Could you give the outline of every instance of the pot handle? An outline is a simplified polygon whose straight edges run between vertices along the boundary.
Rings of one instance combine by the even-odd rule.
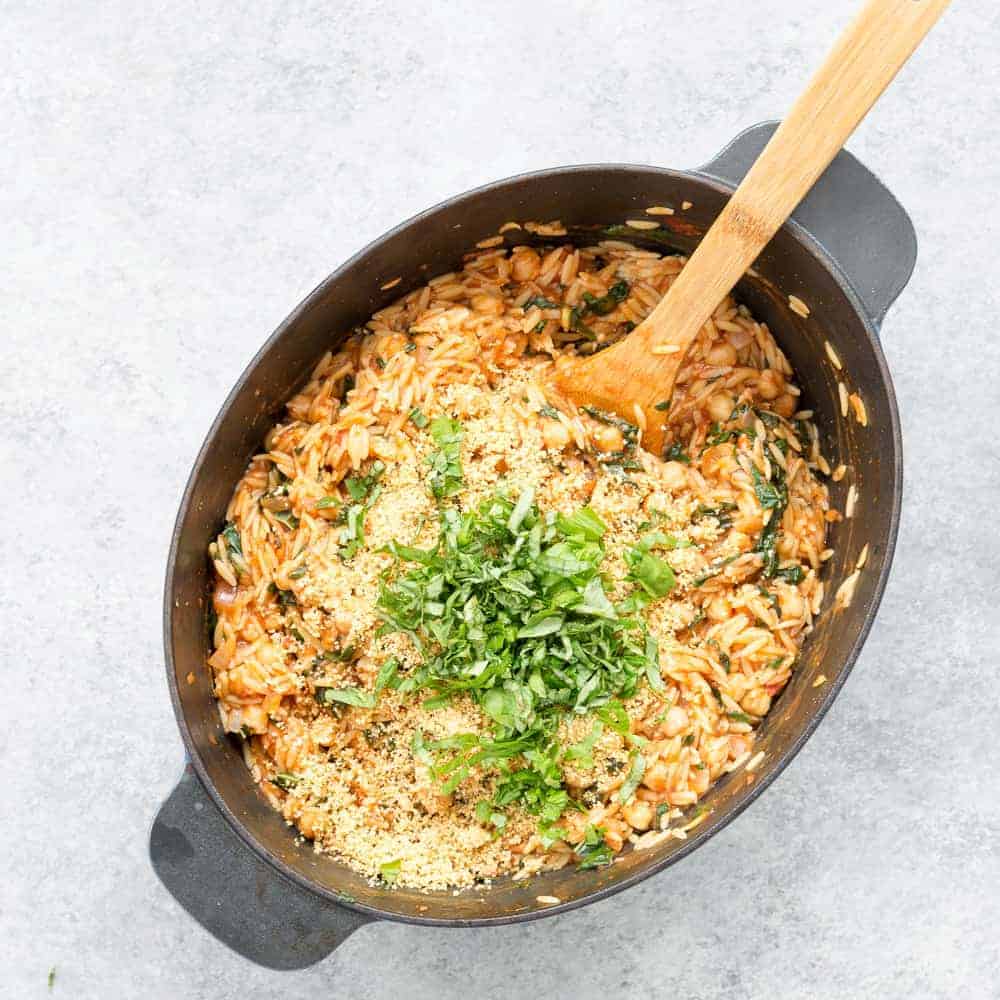
[[[205,791],[189,764],[177,785],[160,808],[152,826],[149,842],[150,859],[156,874],[178,903],[211,934],[242,956],[262,966],[279,970],[301,969],[321,960],[372,918],[331,903],[293,884],[245,846]]]
[[[842,149],[790,217],[808,232],[835,261],[859,296],[870,318],[878,327],[889,308],[908,282],[916,262],[917,242],[914,227],[905,210],[878,178],[850,153]],[[779,122],[771,121],[752,126],[738,135],[709,162],[698,168],[699,173],[735,186],[740,182],[778,127]]]

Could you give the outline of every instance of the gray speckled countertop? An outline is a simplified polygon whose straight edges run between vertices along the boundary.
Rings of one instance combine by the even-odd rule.
[[[386,923],[362,928],[331,959],[300,973],[276,973],[249,965],[204,933],[158,884],[146,859],[147,828],[183,763],[164,679],[159,624],[162,574],[170,527],[189,466],[220,401],[265,336],[306,292],[351,252],[401,219],[455,192],[526,168],[615,159],[686,167],[703,161],[748,123],[780,116],[855,5],[817,0],[476,3],[439,5],[380,2],[27,4],[0,5],[5,57],[0,138],[4,329],[0,373],[5,508],[0,836],[0,997],[401,998],[572,996],[582,998],[996,997],[1000,955],[1000,789],[996,777],[1000,454],[996,445],[1000,219],[1000,12],[984,0],[957,4],[849,144],[911,211],[922,246],[916,274],[884,325],[884,342],[900,400],[907,467],[903,522],[894,573],[865,653],[828,718],[790,769],[750,811],[682,864],[611,900],[547,921],[492,930],[430,930]]]

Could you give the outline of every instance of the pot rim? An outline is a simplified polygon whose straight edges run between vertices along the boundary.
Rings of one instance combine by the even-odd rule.
[[[468,927],[500,925],[537,920],[605,899],[625,890],[679,862],[741,815],[777,778],[794,759],[826,715],[854,667],[877,615],[891,570],[898,533],[902,499],[902,439],[896,394],[875,324],[839,263],[808,230],[791,218],[782,227],[832,275],[865,329],[886,394],[894,449],[893,494],[885,540],[885,557],[860,627],[836,679],[830,683],[811,717],[769,772],[753,783],[742,799],[712,822],[701,825],[675,852],[638,869],[626,877],[568,901],[522,912],[472,918],[457,918],[399,914],[344,898],[295,870],[262,845],[218,793],[191,733],[181,702],[172,649],[173,587],[182,527],[193,498],[195,484],[211,444],[229,414],[229,410],[262,359],[312,305],[340,280],[343,274],[375,250],[419,221],[505,186],[587,172],[639,172],[696,182],[722,195],[731,195],[736,187],[698,169],[682,170],[630,163],[591,163],[528,171],[481,185],[443,200],[401,222],[356,251],[308,293],[268,337],[243,370],[220,407],[192,463],[172,530],[164,583],[163,634],[167,680],[173,709],[188,759],[208,795],[243,843],[289,881],[337,906],[349,909],[367,918],[430,926]]]

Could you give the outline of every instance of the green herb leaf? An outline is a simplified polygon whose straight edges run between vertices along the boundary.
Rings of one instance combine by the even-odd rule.
[[[374,693],[356,688],[346,688],[338,689],[330,687],[316,687],[316,698],[320,703],[330,705],[338,703],[364,708],[374,708],[376,703]]]
[[[386,549],[397,558],[384,579],[378,603],[384,631],[406,633],[423,652],[423,662],[399,682],[399,691],[428,691],[435,703],[466,692],[493,723],[493,736],[467,734],[430,744],[417,733],[410,749],[429,767],[445,792],[453,791],[478,768],[496,771],[489,816],[516,805],[539,818],[540,826],[555,823],[571,801],[561,775],[562,752],[554,736],[561,720],[571,713],[592,713],[604,725],[628,735],[629,718],[619,698],[631,697],[643,681],[660,685],[657,647],[640,619],[623,616],[609,601],[600,574],[606,525],[588,508],[568,516],[543,516],[527,491],[515,503],[501,493],[486,500],[474,511],[439,508],[440,532],[435,544],[426,550],[392,544]],[[639,570],[656,593],[665,589],[663,562],[653,555],[652,567]],[[642,542],[649,547],[671,543],[671,537],[654,532]]]
[[[415,407],[409,412],[409,419],[417,428],[422,429],[428,425],[429,419],[419,408]]]
[[[438,449],[426,457],[431,470],[428,480],[433,495],[439,500],[455,494],[462,488],[461,447],[463,435],[462,425],[457,421],[443,415],[434,419],[430,425],[430,433]]]
[[[379,866],[379,871],[382,881],[391,886],[397,881],[401,870],[402,863],[402,859],[398,859],[384,863]]]
[[[588,541],[599,542],[603,537],[607,529],[602,519],[590,507],[585,507],[566,517],[560,513],[557,517],[557,524],[560,531],[566,535],[579,536]]]
[[[649,548],[661,537],[666,541],[666,536],[661,536],[657,533],[644,544],[627,549],[624,555],[629,568],[628,579],[638,584],[649,598],[658,599],[667,595],[675,587],[675,575],[673,569],[666,561],[650,552]]]
[[[299,783],[300,779],[298,776],[287,772],[280,772],[273,778],[273,783],[284,790],[289,790],[293,788]]]
[[[595,721],[589,735],[579,742],[568,746],[564,753],[564,759],[579,763],[582,768],[589,769],[594,767],[593,755],[593,749],[597,741],[603,733],[604,727],[600,721]]]
[[[623,804],[627,804],[633,797],[645,772],[645,759],[642,753],[637,750],[631,753],[631,764],[629,773],[619,792],[619,801]]]
[[[603,827],[589,825],[586,831],[584,841],[575,848],[575,853],[579,860],[578,870],[585,870],[610,864],[613,858],[613,853],[603,840],[605,831]]]
[[[399,662],[395,657],[386,660],[382,665],[377,675],[374,687],[374,691],[376,695],[386,688],[394,688],[397,684]]]

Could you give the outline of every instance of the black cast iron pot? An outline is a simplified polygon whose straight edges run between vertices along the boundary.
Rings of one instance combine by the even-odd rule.
[[[360,926],[376,918],[437,925],[486,925],[533,919],[609,896],[679,861],[737,816],[793,758],[838,695],[872,623],[885,585],[896,536],[901,494],[901,445],[895,397],[877,335],[881,319],[910,276],[917,252],[913,227],[903,209],[878,180],[851,155],[842,151],[737,289],[737,297],[768,324],[794,366],[807,406],[813,407],[830,467],[847,464],[847,477],[830,485],[833,503],[841,511],[852,483],[860,494],[855,517],[830,527],[835,556],[826,565],[827,599],[793,676],[762,725],[759,745],[767,754],[752,784],[738,771],[718,782],[704,798],[708,818],[684,841],[672,839],[652,850],[627,854],[604,870],[546,872],[525,883],[506,879],[456,895],[374,887],[355,872],[302,844],[253,786],[237,743],[223,733],[210,684],[206,614],[211,583],[206,548],[219,529],[234,485],[287,400],[325,350],[397,296],[458,265],[462,254],[509,220],[562,220],[574,242],[597,242],[603,228],[637,217],[649,205],[675,206],[677,213],[661,218],[673,248],[690,252],[777,126],[768,122],[745,131],[708,164],[693,173],[628,165],[579,166],[521,175],[466,193],[413,218],[368,246],[329,277],[300,304],[260,350],[225,401],[195,462],[177,517],[167,568],[164,621],[168,685],[189,761],[179,785],[160,809],[150,836],[152,865],[170,892],[202,925],[242,955],[273,968],[294,969],[318,961]],[[835,613],[831,597],[867,543],[870,552],[850,608]],[[866,402],[868,426],[840,412],[838,378]],[[807,319],[790,310],[787,295],[795,294],[811,308]],[[837,372],[823,341],[832,343],[845,371]],[[521,230],[510,230],[505,237],[512,243],[531,239]],[[658,248],[637,230],[632,242]],[[388,292],[380,287],[399,275],[403,282]],[[558,905],[539,904],[538,896],[557,897]]]

